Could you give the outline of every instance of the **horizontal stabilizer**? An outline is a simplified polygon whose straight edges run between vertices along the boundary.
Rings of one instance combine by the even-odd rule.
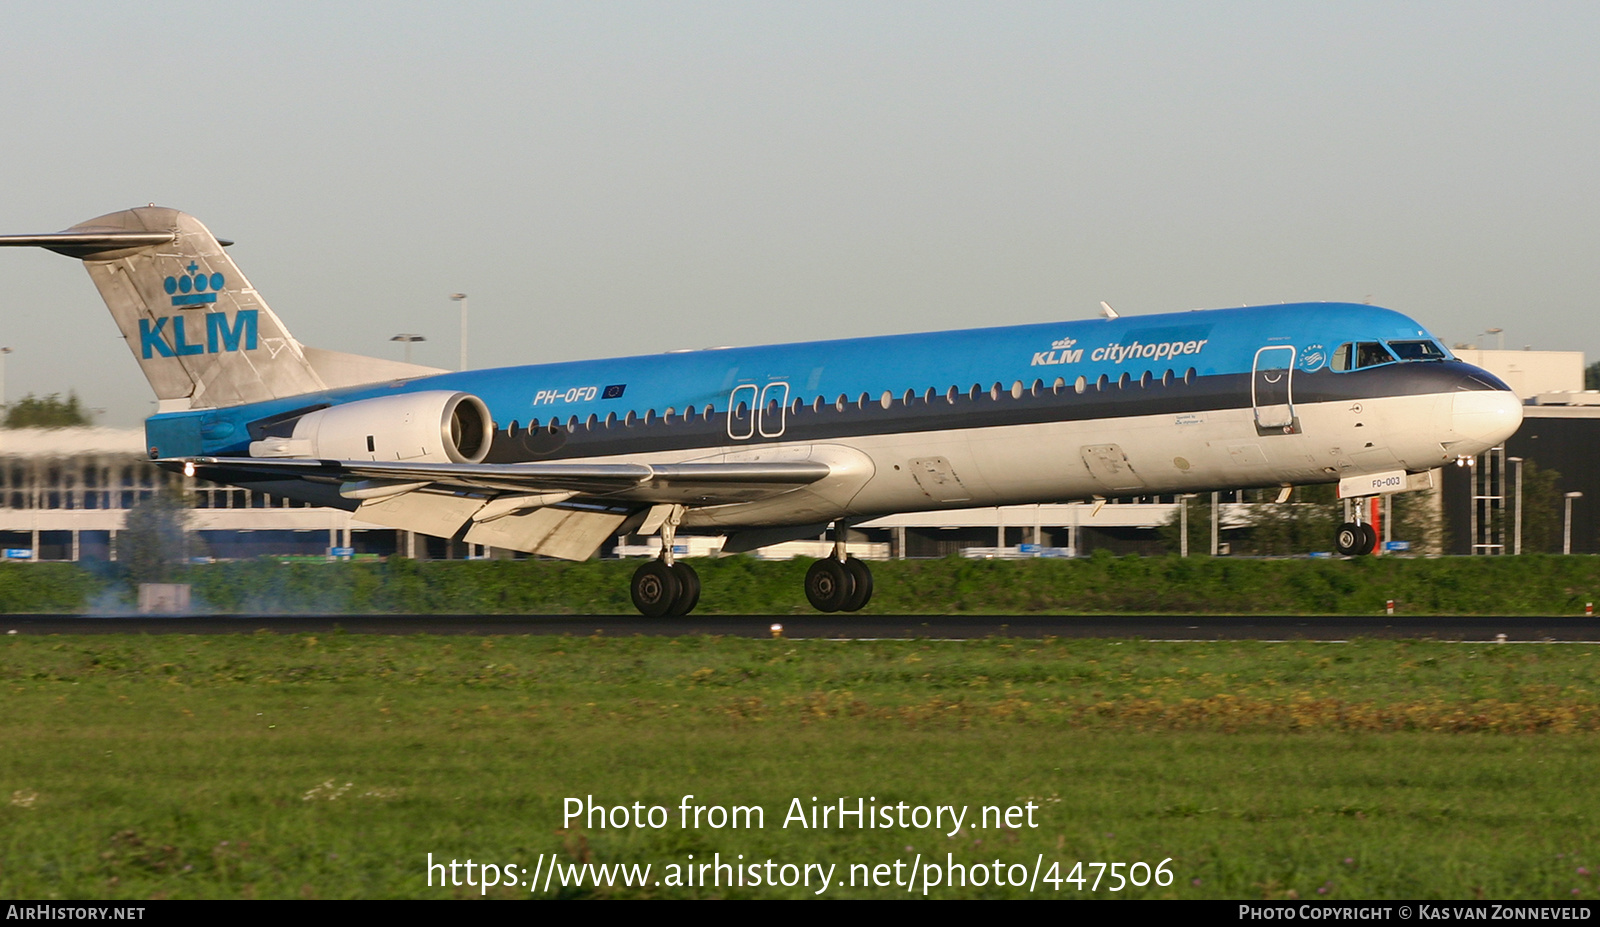
[[[82,227],[59,232],[25,235],[0,235],[0,246],[23,247],[41,247],[65,255],[89,260],[99,254],[146,247],[173,242],[177,236],[175,231],[155,231],[112,229],[86,229]]]

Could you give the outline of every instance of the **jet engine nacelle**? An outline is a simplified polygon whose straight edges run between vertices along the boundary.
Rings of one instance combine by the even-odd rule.
[[[249,445],[252,457],[304,457],[341,460],[401,460],[418,462],[481,463],[489,452],[493,426],[488,408],[480,398],[463,392],[425,391],[351,402],[311,412],[296,420],[291,437],[269,437]]]

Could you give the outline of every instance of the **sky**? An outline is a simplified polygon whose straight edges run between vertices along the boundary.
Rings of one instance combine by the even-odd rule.
[[[421,333],[416,362],[456,367],[460,318],[451,293],[469,294],[469,366],[500,366],[664,351],[1096,317],[1103,299],[1124,315],[1290,301],[1367,301],[1411,314],[1447,342],[1505,346],[1584,351],[1600,359],[1600,179],[1600,4],[1589,2],[873,2],[144,3],[56,1],[0,9],[0,233],[47,232],[150,201],[191,213],[234,244],[231,257],[302,343],[400,360],[394,333]],[[75,391],[104,424],[131,428],[154,410],[153,397],[79,262],[36,249],[0,249],[0,330],[6,399]]]

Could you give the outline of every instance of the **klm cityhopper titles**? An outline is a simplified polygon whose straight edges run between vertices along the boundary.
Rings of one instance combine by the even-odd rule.
[[[687,614],[698,601],[699,579],[671,550],[680,527],[725,532],[725,551],[738,551],[833,530],[835,553],[810,567],[804,591],[817,609],[853,611],[865,605],[873,588],[868,567],[843,552],[847,526],[892,513],[1334,482],[1347,497],[1419,489],[1430,470],[1504,442],[1521,422],[1521,406],[1504,382],[1456,359],[1412,318],[1381,308],[1332,302],[1230,309],[831,341],[455,372],[315,349],[294,339],[202,223],[180,211],[150,206],[109,214],[57,233],[0,237],[0,245],[43,247],[83,261],[161,403],[146,425],[151,458],[201,476],[352,511],[366,522],[558,558],[586,559],[617,534],[661,535],[662,554],[633,575],[632,600],[648,616]],[[1336,546],[1349,556],[1372,549],[1372,528],[1357,521],[1340,527]]]

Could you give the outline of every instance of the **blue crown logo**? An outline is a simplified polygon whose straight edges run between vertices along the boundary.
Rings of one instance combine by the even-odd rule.
[[[197,264],[192,261],[186,269],[188,273],[182,276],[167,276],[164,281],[164,289],[172,298],[171,302],[173,306],[190,306],[216,303],[217,293],[224,288],[225,278],[222,273],[201,274]]]

